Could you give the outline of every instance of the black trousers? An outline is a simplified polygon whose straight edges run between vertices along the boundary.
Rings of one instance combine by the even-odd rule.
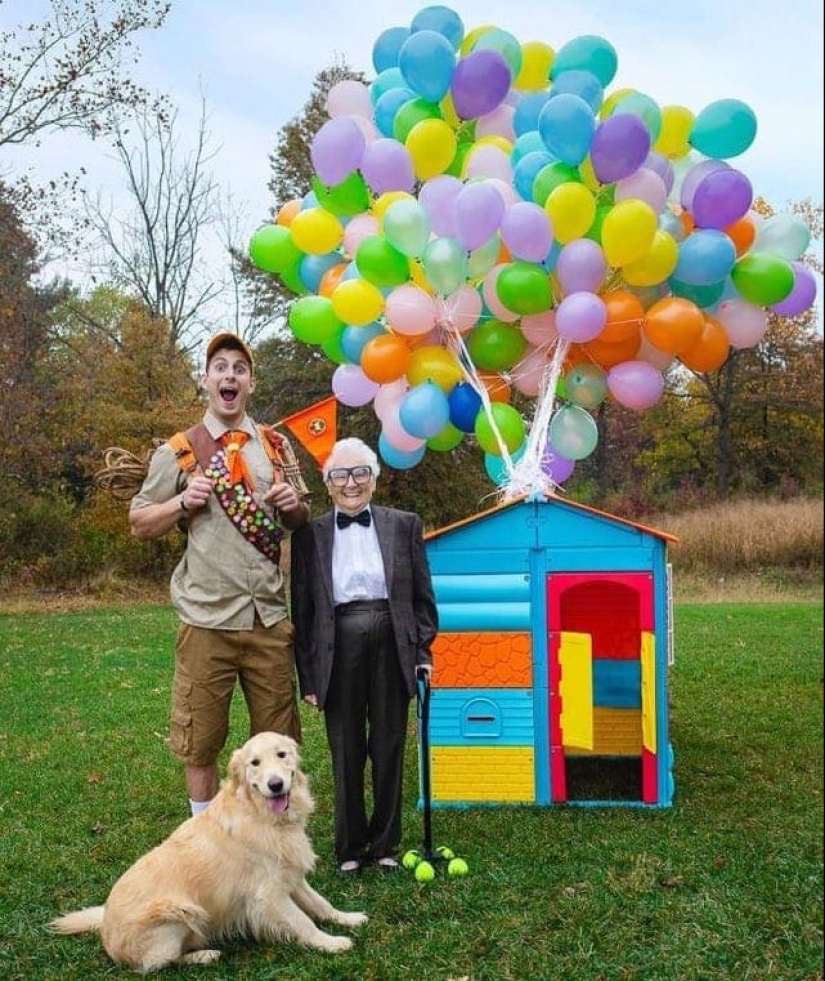
[[[331,755],[335,790],[335,853],[338,862],[395,856],[400,846],[402,831],[401,819],[404,757],[410,699],[400,668],[388,605],[385,601],[363,601],[337,607],[334,661],[324,712],[327,737]],[[372,807],[369,815],[366,797],[365,774],[368,759],[370,764]]]

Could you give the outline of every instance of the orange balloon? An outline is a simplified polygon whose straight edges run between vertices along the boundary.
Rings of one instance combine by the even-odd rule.
[[[278,211],[274,223],[288,227],[297,213],[302,209],[302,201],[299,197],[286,202]]]
[[[334,265],[324,273],[319,283],[318,290],[319,295],[331,298],[332,294],[340,283],[343,275],[350,264],[345,262]]]
[[[597,339],[606,343],[612,344],[631,338],[636,338],[637,346],[644,317],[644,307],[639,297],[627,290],[621,289],[615,289],[600,294],[600,298],[604,303],[607,310],[607,315],[605,324]]]
[[[659,350],[680,355],[698,343],[702,335],[705,324],[705,316],[702,310],[691,301],[680,297],[669,297],[658,301],[648,309],[644,324],[644,332],[648,340]]]
[[[512,395],[512,390],[508,381],[500,374],[496,372],[484,371],[478,371],[478,377],[487,390],[488,396],[492,402],[496,402],[509,403]]]
[[[607,342],[603,340],[601,335],[583,345],[587,358],[606,370],[623,362],[633,360],[639,346],[639,334],[638,330],[634,336],[627,337],[617,342]]]
[[[705,314],[705,325],[701,336],[698,342],[688,350],[680,352],[679,359],[686,366],[695,372],[709,372],[714,371],[721,367],[727,359],[730,351],[730,343],[726,332],[719,321]]]
[[[722,230],[731,238],[734,243],[736,250],[736,255],[740,256],[747,252],[754,243],[756,235],[756,227],[750,216],[746,215]]]
[[[405,374],[410,362],[411,352],[405,341],[398,335],[388,333],[376,336],[366,343],[361,353],[360,366],[364,374],[371,380],[380,384],[386,384],[396,380]]]
[[[690,235],[695,229],[695,222],[692,215],[688,212],[684,210],[680,210],[678,216],[684,228],[685,236]]]

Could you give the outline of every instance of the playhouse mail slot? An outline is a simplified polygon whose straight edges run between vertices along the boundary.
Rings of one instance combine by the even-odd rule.
[[[431,745],[494,744],[518,745],[531,743],[533,729],[533,713],[531,692],[524,689],[467,689],[449,690],[433,689],[430,710]]]

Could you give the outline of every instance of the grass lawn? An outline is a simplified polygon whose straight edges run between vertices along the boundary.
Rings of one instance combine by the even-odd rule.
[[[503,808],[434,810],[434,844],[448,844],[470,863],[470,875],[418,884],[407,871],[390,877],[373,870],[347,880],[334,872],[328,758],[319,716],[306,711],[303,756],[318,805],[310,831],[320,861],[312,883],[342,909],[365,909],[372,917],[347,955],[327,955],[288,944],[267,948],[233,942],[217,966],[169,969],[164,977],[243,981],[288,977],[292,981],[706,981],[814,981],[823,977],[823,609],[818,603],[678,605],[675,612],[676,663],[670,671],[676,791],[673,808]],[[0,617],[0,977],[7,981],[86,981],[129,976],[109,962],[97,937],[63,938],[46,933],[45,923],[60,912],[103,902],[117,875],[188,816],[181,770],[165,748],[175,618],[166,605],[66,613],[20,613]],[[423,840],[414,739],[409,738],[404,846],[417,847]],[[247,737],[244,708],[237,697],[227,752]]]

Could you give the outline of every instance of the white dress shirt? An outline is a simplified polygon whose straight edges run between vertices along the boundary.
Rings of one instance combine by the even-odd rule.
[[[387,592],[383,561],[373,521],[367,528],[354,522],[347,529],[340,529],[334,524],[333,554],[332,559],[333,598],[336,605],[357,600],[387,599]]]

